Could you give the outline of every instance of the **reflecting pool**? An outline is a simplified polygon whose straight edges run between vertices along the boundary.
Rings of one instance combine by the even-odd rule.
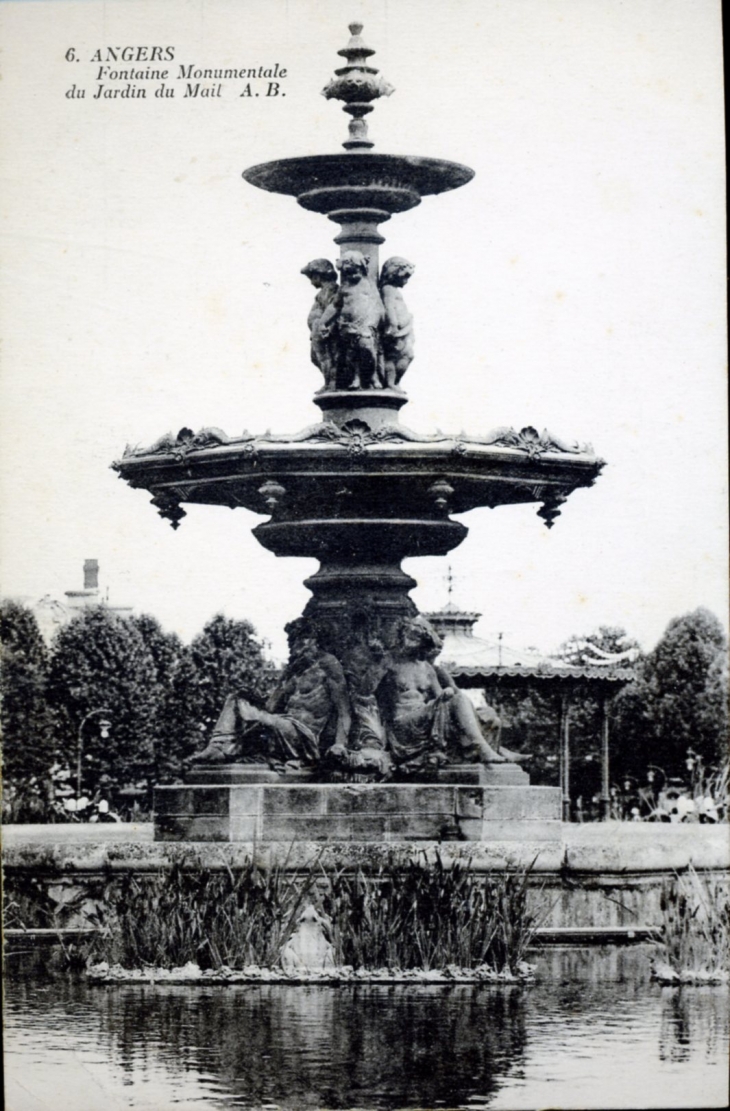
[[[6,983],[5,1081],[7,1111],[100,1111],[108,1108],[185,1109],[249,1108],[261,1111],[320,1109],[455,1109],[723,1107],[728,1097],[728,991],[727,987],[663,988],[649,982],[649,951],[637,949],[553,950],[537,957],[539,979],[529,986],[330,986],[240,985],[189,987],[176,985],[92,987],[74,979],[48,979],[9,956]]]

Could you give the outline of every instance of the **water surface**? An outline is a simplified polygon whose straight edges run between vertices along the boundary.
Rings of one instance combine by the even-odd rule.
[[[705,1107],[727,1105],[728,988],[662,988],[649,982],[648,952],[636,950],[557,950],[539,958],[539,982],[525,987],[376,985],[356,986],[227,985],[203,988],[174,985],[93,987],[72,979],[48,980],[37,974],[14,975],[11,956],[6,991],[6,1105],[10,1111],[89,1111],[124,1108],[212,1111],[232,1107],[260,1111],[450,1109]]]

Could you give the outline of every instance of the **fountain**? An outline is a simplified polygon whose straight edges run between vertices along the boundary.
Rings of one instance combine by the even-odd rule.
[[[114,467],[127,483],[152,492],[152,505],[177,529],[190,504],[239,505],[269,518],[253,530],[258,541],[277,556],[316,557],[321,567],[305,584],[313,594],[302,615],[287,626],[291,654],[278,688],[266,708],[255,704],[242,693],[229,696],[207,746],[189,766],[186,784],[155,789],[157,840],[285,841],[293,839],[349,841],[490,840],[512,823],[559,833],[559,789],[531,786],[517,754],[507,759],[492,748],[466,696],[434,662],[441,642],[408,595],[417,583],[400,568],[403,558],[445,555],[464,540],[468,529],[450,516],[478,508],[532,502],[549,529],[572,490],[592,485],[604,464],[590,448],[534,429],[498,427],[483,435],[421,434],[400,423],[399,414],[408,399],[401,385],[414,357],[414,328],[402,292],[415,267],[400,256],[379,261],[380,224],[420,203],[421,198],[465,186],[474,176],[468,167],[441,159],[374,153],[366,119],[378,98],[394,91],[370,63],[374,51],[361,38],[362,25],[352,23],[342,65],[322,93],[343,103],[350,120],[344,153],[287,158],[252,167],[242,174],[251,186],[295,197],[300,206],[338,223],[339,260],[314,259],[301,269],[316,291],[309,319],[312,358],[324,381],[314,398],[322,418],[295,434],[229,435],[214,427],[168,434],[147,448],[128,449]]]

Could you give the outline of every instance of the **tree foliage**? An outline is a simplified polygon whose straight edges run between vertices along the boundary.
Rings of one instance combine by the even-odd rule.
[[[53,740],[50,716],[46,700],[48,653],[33,612],[17,602],[7,601],[0,604],[0,717],[3,741],[3,773],[6,784],[18,785],[31,778],[44,775],[51,765],[53,756]]]
[[[659,765],[670,776],[682,776],[688,751],[692,749],[701,756],[706,765],[717,765],[727,757],[728,708],[727,703],[727,641],[719,620],[705,608],[700,608],[672,620],[655,648],[639,664],[636,682],[626,689],[617,701],[616,710],[619,760],[626,771],[636,775],[650,764]]]
[[[173,781],[180,776],[184,758],[202,746],[230,692],[261,704],[278,678],[276,669],[266,659],[251,623],[215,615],[188,647],[148,615],[123,618],[102,606],[86,610],[59,631],[49,653],[32,612],[16,602],[0,604],[0,722],[3,732],[4,777],[7,784],[33,784],[41,802],[54,762],[65,763],[75,779],[77,753],[82,748],[83,792],[93,794],[105,774],[117,785]],[[689,749],[701,757],[706,767],[719,764],[727,754],[727,641],[719,621],[707,610],[701,608],[673,620],[652,652],[635,662],[636,677],[610,704],[612,781],[630,775],[643,782],[649,765],[658,765],[670,776],[684,776]],[[502,741],[507,747],[533,753],[530,769],[533,784],[558,784],[560,742],[560,685],[536,678],[519,689],[486,691],[503,720]],[[600,704],[588,684],[571,699],[571,794],[583,796],[584,806],[600,789]],[[623,653],[638,646],[621,628],[603,627],[589,637],[571,638],[561,649],[562,658],[571,663],[590,663],[586,655]],[[110,737],[102,739],[99,727],[101,714],[111,722]]]
[[[189,705],[190,693],[196,682],[189,650],[176,634],[164,631],[157,619],[149,615],[140,615],[127,618],[141,636],[151,657],[155,669],[154,688],[154,714],[152,722],[154,753],[154,782],[174,781],[180,775],[183,760],[194,748],[200,736],[196,723],[191,717]]]
[[[54,641],[49,676],[49,700],[54,711],[58,751],[71,768],[75,768],[78,750],[82,748],[83,788],[89,794],[97,789],[102,775],[110,776],[116,783],[151,779],[154,768],[154,746],[158,693],[156,665],[148,644],[135,623],[101,606],[87,609],[59,631]],[[105,739],[100,736],[99,720],[103,717],[111,722],[110,736]]]
[[[605,666],[613,661],[620,666],[627,666],[641,655],[639,642],[633,638],[621,626],[600,626],[597,631],[586,636],[574,635],[561,645],[556,656],[566,663],[576,666]]]
[[[209,731],[217,719],[227,696],[231,693],[239,693],[253,702],[262,703],[272,690],[278,672],[265,658],[254,628],[248,621],[231,619],[219,614],[211,619],[190,646],[193,682],[187,696],[188,711],[195,720],[201,733]]]
[[[218,615],[211,620],[189,648],[148,614],[123,618],[103,606],[86,609],[58,632],[49,653],[30,609],[8,601],[0,607],[1,715],[4,739],[4,770],[6,783],[28,783],[34,777],[43,777],[49,789],[34,788],[34,819],[42,819],[52,797],[50,778],[54,761],[68,769],[75,788],[78,755],[81,751],[82,793],[93,796],[107,775],[116,788],[173,781],[180,776],[184,758],[197,749],[217,718],[228,693],[235,690],[258,702],[267,698],[277,673],[265,657],[252,625]],[[105,718],[110,722],[109,737],[102,737],[100,723]]]

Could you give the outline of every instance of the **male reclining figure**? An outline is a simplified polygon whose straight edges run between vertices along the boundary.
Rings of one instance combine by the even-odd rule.
[[[318,763],[326,748],[336,744],[346,747],[351,720],[345,677],[341,666],[335,657],[321,649],[313,630],[305,619],[300,618],[286,626],[290,648],[290,658],[281,682],[263,710],[238,695],[229,695],[206,748],[192,757],[191,762],[205,763],[252,762],[268,762],[276,767],[290,763],[310,766]]]

